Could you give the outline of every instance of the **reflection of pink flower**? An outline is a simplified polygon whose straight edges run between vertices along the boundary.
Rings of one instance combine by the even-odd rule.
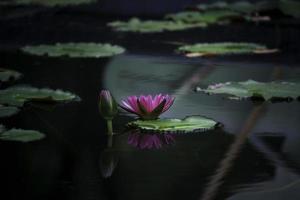
[[[142,119],[157,119],[159,115],[168,110],[173,103],[174,102],[174,98],[169,95],[164,95],[161,94],[153,96],[151,95],[145,96],[146,95],[136,96],[128,96],[126,100],[122,100],[122,104],[121,107],[125,110],[129,112],[137,115]]]
[[[162,148],[163,145],[167,144],[167,145],[176,143],[175,142],[175,139],[173,135],[168,133],[164,134],[148,134],[137,132],[133,132],[129,134],[128,139],[128,144],[141,149],[151,149],[155,148],[157,149]]]

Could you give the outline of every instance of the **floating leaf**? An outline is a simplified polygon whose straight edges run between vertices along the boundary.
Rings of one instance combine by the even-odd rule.
[[[211,10],[224,9],[228,9],[229,6],[227,5],[230,5],[226,2],[222,1],[218,1],[210,4],[200,3],[202,4],[195,6],[200,10],[204,10],[202,11]]]
[[[261,98],[265,100],[278,99],[295,99],[300,97],[300,83],[284,82],[259,82],[250,80],[243,82],[232,82],[222,83],[211,85],[206,89],[202,89],[198,87],[196,90],[204,92],[210,94],[226,94],[230,95],[232,99],[243,99],[252,97]]]
[[[227,20],[231,18],[241,17],[242,16],[238,13],[230,10],[208,10],[210,11],[203,12],[191,11],[181,12],[174,14],[170,14],[165,17],[168,19],[169,19],[173,20],[177,22],[192,23],[200,23],[209,24],[221,22],[225,20]]]
[[[5,82],[11,80],[15,80],[19,79],[22,75],[22,74],[16,71],[12,70],[11,70],[0,68],[0,82]]]
[[[29,142],[43,139],[45,136],[44,134],[38,131],[32,130],[15,129],[5,130],[5,127],[2,125],[0,125],[0,140],[12,141],[25,142]]]
[[[17,86],[19,87],[11,87],[4,90],[0,90],[0,104],[16,106],[23,106],[24,103],[28,101],[37,101],[42,102],[40,101],[49,102],[61,102],[76,101],[80,100],[80,98],[74,94],[60,90],[42,89],[35,88],[31,87]]]
[[[206,24],[201,23],[189,24],[178,21],[179,22],[167,21],[151,21],[153,20],[142,21],[137,18],[133,18],[128,21],[129,22],[123,21],[116,21],[108,23],[108,26],[112,27],[114,30],[119,31],[127,31],[136,32],[147,33],[156,32],[171,31],[175,31],[187,29],[191,28],[202,27],[206,26]]]
[[[273,50],[267,49],[267,47],[263,45],[252,43],[240,43],[228,42],[224,42],[222,43],[199,43],[191,45],[185,45],[178,48],[178,51],[182,52],[187,53],[186,56],[191,57],[204,56],[217,55],[238,54],[260,53],[264,52],[265,50],[265,53],[272,53],[277,51],[278,50]]]
[[[35,55],[40,55],[38,56],[47,55],[53,57],[65,56],[74,57],[93,57],[97,58],[102,57],[107,57],[123,53],[126,50],[120,46],[108,44],[92,43],[57,43],[53,45],[26,46],[22,48],[22,51]]]
[[[300,18],[300,3],[299,1],[289,0],[279,0],[279,8],[284,14],[292,16],[296,18]]]
[[[10,1],[6,4],[21,5],[37,5],[53,7],[54,6],[71,6],[75,5],[86,4],[94,2],[96,2],[96,0],[13,0],[11,1]]]
[[[0,118],[3,117],[8,117],[18,113],[20,111],[19,108],[12,106],[6,106],[0,105]]]
[[[240,1],[229,3],[221,1],[217,2],[216,2],[209,4],[201,4],[196,7],[200,10],[206,11],[209,10],[231,10],[237,12],[249,14],[267,10],[272,10],[276,8],[278,6],[277,5],[276,1],[260,1],[256,3],[254,3],[247,1]]]
[[[244,13],[251,14],[249,13],[257,12],[259,9],[260,8],[256,6],[256,4],[248,2],[249,1],[242,1],[238,2],[235,2],[230,5],[229,3],[228,7],[229,9]]]
[[[131,122],[130,121],[127,125],[128,127],[140,129],[140,130],[145,131],[163,133],[176,133],[197,132],[202,132],[213,129],[215,128],[217,124],[214,120],[200,116],[190,116],[180,120],[182,119],[168,119],[146,120],[138,120]]]

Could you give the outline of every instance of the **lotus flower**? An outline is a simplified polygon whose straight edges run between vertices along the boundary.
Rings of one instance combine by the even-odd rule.
[[[116,115],[118,111],[117,108],[117,104],[115,100],[111,94],[108,90],[103,90],[100,92],[99,103],[99,111],[100,113],[105,119],[110,120]]]
[[[175,144],[175,139],[173,135],[168,133],[164,134],[148,134],[137,132],[133,132],[129,134],[128,139],[128,144],[141,149],[151,149],[155,148],[158,149],[163,147],[163,145]]]
[[[99,111],[100,113],[106,121],[107,123],[107,132],[109,135],[113,135],[113,131],[112,122],[113,117],[117,114],[118,110],[117,108],[117,104],[115,100],[111,94],[108,90],[103,90],[100,92],[99,105]]]
[[[169,95],[164,95],[160,94],[154,96],[150,95],[146,96],[145,95],[137,96],[129,96],[126,100],[122,100],[122,103],[121,108],[131,113],[138,115],[141,119],[148,120],[157,119],[159,115],[163,113],[168,110],[173,103],[174,102],[174,98]]]

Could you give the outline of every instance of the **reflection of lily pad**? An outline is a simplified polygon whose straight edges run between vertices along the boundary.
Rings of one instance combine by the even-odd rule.
[[[279,7],[282,12],[287,15],[290,15],[296,18],[300,18],[300,3],[299,1],[291,0],[279,0]]]
[[[267,47],[263,45],[252,43],[240,43],[228,42],[224,42],[222,43],[200,43],[191,45],[187,45],[179,47],[178,50],[181,52],[187,53],[186,55],[189,57],[205,56],[214,55],[221,55],[236,54],[240,54],[261,53],[272,53],[278,50],[268,49],[267,48]]]
[[[46,45],[30,46],[26,46],[22,48],[23,51],[31,54],[36,55],[42,56],[43,55],[47,55],[51,57],[67,56],[72,57],[97,57],[95,58],[103,57],[107,57],[123,53],[126,50],[120,46],[108,44],[92,43],[58,43],[54,45]]]
[[[18,86],[20,87],[14,87],[8,88],[4,90],[0,90],[0,103],[6,105],[19,106],[23,106],[24,103],[28,101],[56,102],[60,102],[75,101],[79,100],[80,98],[74,94],[60,90],[43,89],[39,89],[31,87],[24,87]]]
[[[0,82],[5,82],[11,80],[16,80],[20,78],[21,77],[21,73],[18,72],[13,70],[4,69],[0,68]]]
[[[146,120],[138,120],[131,122],[128,123],[127,126],[133,128],[137,128],[144,131],[157,132],[163,132],[161,133],[168,132],[180,133],[193,132],[202,132],[213,129],[215,128],[217,124],[214,120],[200,116],[190,116],[180,120],[182,119],[168,119]]]
[[[208,24],[221,22],[228,19],[237,17],[241,17],[242,16],[238,13],[230,10],[210,10],[212,11],[200,12],[192,11],[182,12],[174,14],[167,15],[166,18],[169,19],[176,21],[188,23],[203,23]]]
[[[291,99],[289,98],[295,99],[300,97],[300,83],[282,82],[268,82],[264,83],[250,80],[243,82],[232,82],[222,83],[211,85],[206,89],[197,88],[197,91],[200,91],[211,94],[226,94],[230,95],[234,99],[241,99],[253,97],[259,98],[263,98],[264,100],[279,99]]]
[[[49,7],[56,6],[63,6],[76,5],[85,4],[89,3],[96,2],[96,0],[13,0],[11,1],[10,1],[6,4],[26,5],[34,5],[51,6]]]
[[[154,32],[173,31],[182,30],[192,28],[199,27],[203,27],[206,25],[202,23],[189,24],[178,21],[179,22],[167,21],[168,20],[162,21],[154,21],[152,20],[142,21],[137,18],[133,18],[128,21],[129,22],[121,21],[117,21],[111,22],[107,25],[118,31],[127,31],[136,32],[147,33]]]
[[[15,129],[5,130],[5,127],[2,125],[0,125],[0,140],[12,141],[25,142],[29,142],[39,140],[44,138],[45,136],[44,134],[39,132],[40,131],[31,130]]]
[[[8,117],[13,115],[19,112],[19,108],[12,106],[6,106],[0,105],[0,118],[3,117]]]

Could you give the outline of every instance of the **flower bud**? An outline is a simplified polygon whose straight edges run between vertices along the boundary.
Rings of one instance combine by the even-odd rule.
[[[115,115],[116,115],[118,111],[117,107],[118,107],[116,102],[112,95],[111,94],[108,90],[103,90],[100,92],[99,109],[101,116],[107,120],[112,120]]]

